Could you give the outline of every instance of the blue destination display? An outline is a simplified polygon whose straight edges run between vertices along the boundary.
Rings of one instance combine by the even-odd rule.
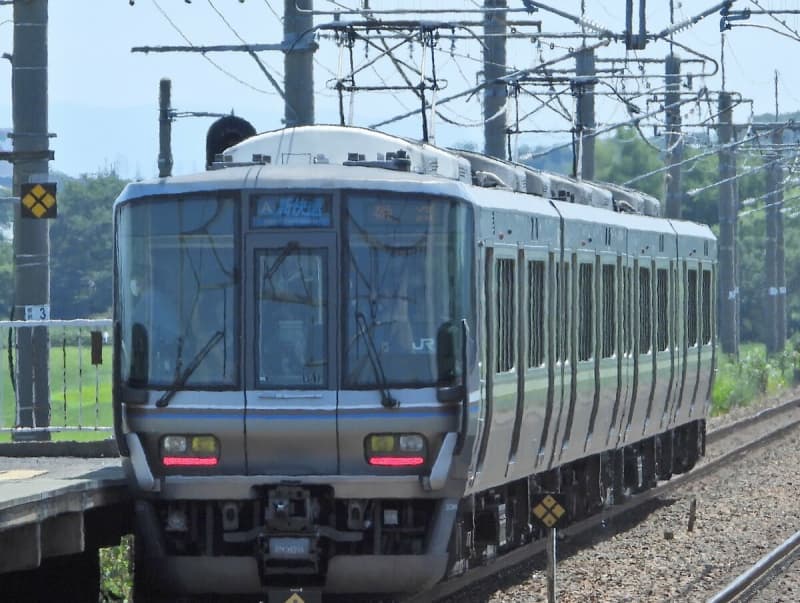
[[[330,198],[319,195],[305,195],[287,194],[285,195],[266,195],[258,197],[255,201],[255,212],[252,218],[252,226],[266,228],[297,227],[329,227],[331,223],[331,215]]]

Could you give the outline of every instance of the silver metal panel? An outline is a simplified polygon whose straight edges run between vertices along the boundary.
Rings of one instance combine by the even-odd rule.
[[[338,285],[335,267],[338,258],[334,233],[284,229],[280,232],[251,233],[246,236],[244,265],[250,287],[245,288],[245,325],[249,325],[244,332],[246,387],[245,433],[248,474],[321,475],[339,473],[337,437],[336,343],[332,326],[337,315]],[[280,287],[271,281],[260,283],[259,278],[279,278],[279,271],[289,266],[283,261],[293,253],[323,259],[320,267],[323,286],[320,294],[322,329],[324,333],[324,367],[319,369],[321,377],[306,384],[299,382],[296,387],[286,387],[295,377],[282,381],[280,364],[295,352],[291,347],[305,342],[307,324],[293,316],[284,323],[297,323],[296,342],[286,338],[292,334],[268,332],[259,321],[257,303],[263,287]],[[263,372],[278,382],[274,389],[264,385],[269,380]],[[278,301],[290,290],[274,289]],[[274,316],[265,317],[271,324],[277,320]],[[308,312],[311,308],[304,305],[300,308]]]
[[[157,408],[154,403],[145,405],[126,405],[124,409],[128,429],[138,434],[153,473],[157,476],[164,473],[165,469],[160,462],[160,443],[162,436],[169,434],[184,435],[213,435],[219,440],[220,446],[219,464],[212,469],[215,474],[240,474],[245,461],[245,453],[243,437],[244,423],[244,398],[242,392],[181,391],[176,393],[167,407]],[[153,398],[158,398],[158,392],[152,392]]]
[[[369,434],[388,433],[415,433],[423,435],[427,444],[427,464],[419,470],[420,474],[428,475],[446,432],[458,431],[460,416],[461,403],[441,403],[437,401],[435,388],[416,389],[391,389],[391,394],[400,403],[394,408],[386,408],[381,403],[381,394],[376,391],[362,391],[342,390],[339,395],[338,422],[338,439],[341,473],[353,475],[392,475],[398,472],[409,473],[409,468],[385,468],[369,466],[365,450],[365,439]]]

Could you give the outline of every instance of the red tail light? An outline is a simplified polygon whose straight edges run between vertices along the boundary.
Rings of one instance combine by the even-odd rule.
[[[194,466],[202,466],[206,467],[211,466],[216,466],[219,460],[215,457],[163,457],[162,461],[164,466],[181,466],[185,467]]]
[[[424,464],[424,458],[420,456],[404,456],[400,457],[390,456],[377,456],[369,458],[370,465],[379,466],[399,467],[404,466],[418,466]]]

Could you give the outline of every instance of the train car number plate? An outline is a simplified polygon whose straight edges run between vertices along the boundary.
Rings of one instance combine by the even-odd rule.
[[[306,557],[309,555],[311,546],[309,538],[279,537],[274,537],[269,539],[269,553],[271,557],[278,558],[291,558]]]

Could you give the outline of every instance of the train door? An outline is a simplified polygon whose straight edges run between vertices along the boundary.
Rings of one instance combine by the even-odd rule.
[[[617,362],[617,382],[614,403],[606,439],[606,446],[615,446],[619,440],[626,415],[628,404],[632,394],[633,378],[633,320],[634,316],[633,299],[633,261],[628,254],[619,254],[616,262],[618,277],[617,290],[618,294],[616,334],[618,343]]]
[[[477,462],[478,487],[490,487],[496,480],[505,478],[518,402],[518,367],[519,359],[517,339],[519,331],[518,298],[518,255],[516,246],[497,246],[486,250],[485,304],[486,362],[486,385],[485,406],[483,414],[483,433],[481,437]]]
[[[246,320],[245,326],[246,390],[245,430],[248,474],[336,474],[339,466],[337,446],[336,319],[338,292],[335,276],[336,240],[333,232],[283,230],[279,233],[250,233],[246,238]]]
[[[551,337],[547,324],[550,292],[549,275],[553,254],[548,252],[546,247],[526,247],[520,251],[519,290],[520,321],[518,387],[519,393],[506,477],[520,477],[532,473],[541,449],[545,444],[552,415],[552,372],[548,367],[550,356],[549,350]]]
[[[681,367],[680,385],[677,391],[675,406],[668,418],[670,422],[674,423],[679,413],[693,405],[695,392],[697,384],[699,361],[698,330],[699,321],[698,306],[699,295],[698,282],[698,271],[699,263],[693,259],[682,261],[680,310],[681,334],[681,346],[680,353],[682,358]]]
[[[543,468],[552,468],[557,464],[565,431],[566,419],[570,402],[573,362],[571,362],[573,337],[572,332],[574,322],[572,293],[573,289],[570,264],[568,251],[562,251],[561,255],[556,257],[553,285],[554,292],[554,310],[552,314],[552,327],[554,335],[553,376],[552,396],[554,409],[551,420],[552,430],[544,451],[546,463]]]

